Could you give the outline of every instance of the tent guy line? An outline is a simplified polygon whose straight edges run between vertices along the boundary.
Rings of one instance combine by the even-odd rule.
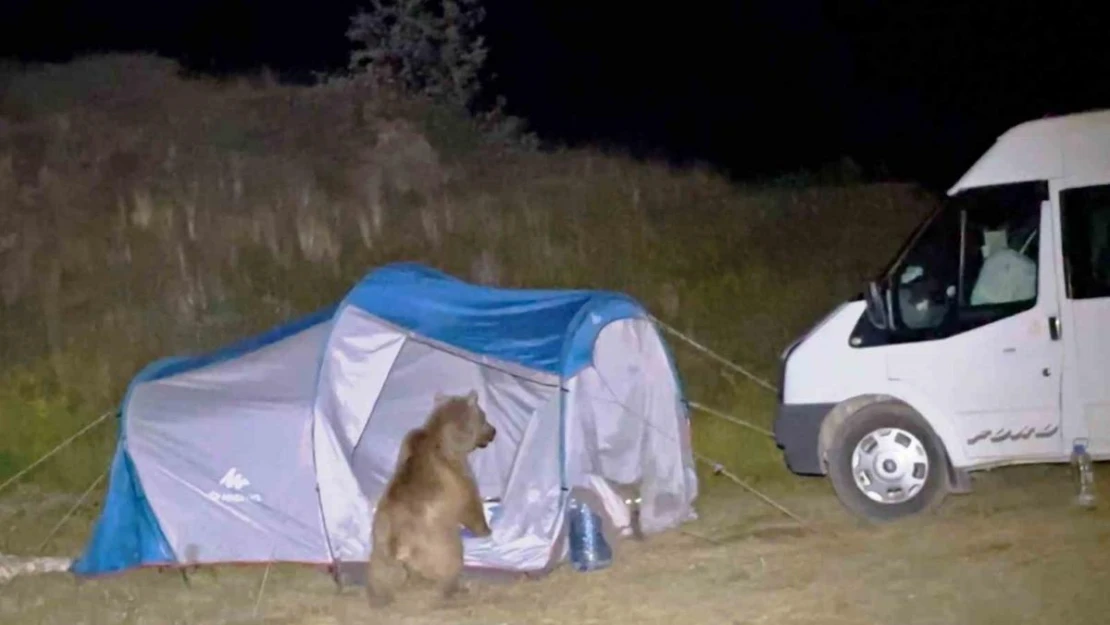
[[[809,527],[809,524],[799,516],[742,480],[737,476],[727,469],[720,463],[696,451],[693,452],[696,459],[710,466],[715,474],[723,475],[743,488],[759,498],[769,505],[775,508],[804,527]]]
[[[90,484],[78,499],[52,529],[36,549],[36,553],[41,553],[46,546],[66,522],[86,500],[93,491],[107,476],[107,471],[104,471]]]
[[[694,401],[687,401],[690,407],[710,415],[732,423],[739,426],[747,428],[769,437],[773,438],[774,434],[770,430],[722,412]]]
[[[651,320],[664,330],[682,340],[699,351],[705,354],[747,377],[757,384],[773,392],[777,392],[777,388],[768,382],[725,358],[652,315]],[[0,484],[0,493],[46,460],[84,434],[110,417],[117,410],[109,410],[49,451],[37,460]],[[767,429],[714,409],[694,401],[687,401],[689,405],[698,410],[772,437],[774,435]]]
[[[58,452],[104,421],[117,411],[111,410],[104,413],[23,469],[0,484],[0,493]],[[651,319],[663,329],[704,353],[738,371],[762,386],[775,391],[775,387],[721,356],[652,315]],[[690,407],[705,413],[771,437],[773,433],[765,428],[730,415],[695,401],[686,401]],[[729,474],[722,471],[722,465],[703,456],[698,458],[713,467],[715,472],[725,475],[750,491],[751,487]],[[762,494],[755,492],[757,496],[766,499]],[[791,518],[796,518],[792,513],[786,512]]]
[[[116,410],[111,410],[106,412],[99,417],[65,440],[60,443],[37,460],[22,470],[6,480],[3,484],[0,484],[0,492],[2,492],[9,486],[31,471],[56,453],[70,444],[117,412]]]
[[[730,471],[721,463],[698,452],[694,452],[695,458],[710,467],[715,474],[722,475],[729,479],[769,505],[775,508],[801,525],[808,526],[805,520],[782,505],[741,479]],[[26,474],[57,452],[103,421],[115,411],[108,411],[67,439],[36,461],[0,485],[0,491]],[[38,547],[37,552],[41,552],[57,532],[84,502],[96,487],[106,476],[106,472],[95,479],[65,515],[60,520]],[[764,433],[771,434],[763,429],[715,410],[693,402],[687,402],[693,407],[712,415]]]
[[[773,384],[722,356],[654,316],[649,318],[662,329],[686,343],[692,347],[722,364],[746,377],[758,385],[773,393],[777,393],[779,389]]]
[[[695,458],[709,466],[715,474],[723,475],[743,488],[797,522],[804,526],[808,525],[803,519],[741,479],[726,468],[721,463],[695,451]],[[57,452],[106,419],[114,411],[108,411],[57,446],[52,450],[8,480],[0,487],[0,491],[27,473]],[[99,483],[105,479],[107,473],[103,473],[94,480],[77,501],[55,526],[36,550],[40,553],[57,532],[84,502]],[[687,402],[693,407],[712,415],[748,428],[770,435],[768,431],[695,402]]]
[[[722,475],[784,514],[804,527],[809,527],[808,523],[799,516],[743,480],[730,471],[721,463],[696,451],[692,451],[694,458],[710,467],[715,475]],[[590,398],[615,403],[627,414],[642,421],[647,426],[656,430],[660,435],[670,438],[669,434],[659,429],[647,419],[616,398],[616,394],[606,382],[607,389],[613,397],[607,399],[590,394]],[[722,413],[710,412],[727,420],[734,421]]]

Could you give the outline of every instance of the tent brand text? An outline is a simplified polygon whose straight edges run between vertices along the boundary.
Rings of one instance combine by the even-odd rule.
[[[248,501],[259,502],[263,501],[261,495],[255,493],[243,494],[236,492],[235,493],[225,492],[221,493],[213,490],[205,494],[209,499],[215,502],[236,503],[240,503]],[[220,485],[228,489],[236,491],[240,491],[249,486],[251,482],[235,467],[231,467],[219,480]]]

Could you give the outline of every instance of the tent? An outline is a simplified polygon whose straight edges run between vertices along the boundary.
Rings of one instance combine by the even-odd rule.
[[[368,559],[373,508],[392,474],[401,437],[428,417],[435,393],[464,394],[474,388],[498,435],[491,445],[469,456],[483,497],[501,499],[501,513],[491,523],[492,537],[464,539],[466,566],[516,572],[544,571],[567,554],[564,530],[568,491],[639,482],[643,532],[665,530],[692,518],[697,482],[681,385],[666,346],[647,312],[632,297],[607,291],[503,289],[471,284],[419,264],[397,263],[370,272],[335,306],[208,355],[160,360],[140,371],[130,384],[119,412],[119,433],[105,503],[83,554],[72,563],[75,575],[90,576],[145,566],[185,566],[222,563],[296,562],[332,567]]]

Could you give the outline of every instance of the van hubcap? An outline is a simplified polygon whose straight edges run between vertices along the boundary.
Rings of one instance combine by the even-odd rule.
[[[871,500],[885,504],[896,504],[910,500],[920,492],[926,481],[929,470],[929,458],[924,446],[916,436],[900,428],[882,428],[866,435],[856,445],[852,455],[851,464],[856,486]]]

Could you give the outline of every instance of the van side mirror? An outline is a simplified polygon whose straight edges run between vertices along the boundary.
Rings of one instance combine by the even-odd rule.
[[[867,288],[865,294],[866,314],[870,323],[879,330],[886,330],[891,326],[890,322],[891,318],[889,307],[887,299],[883,295],[883,289],[873,280],[868,282]]]

